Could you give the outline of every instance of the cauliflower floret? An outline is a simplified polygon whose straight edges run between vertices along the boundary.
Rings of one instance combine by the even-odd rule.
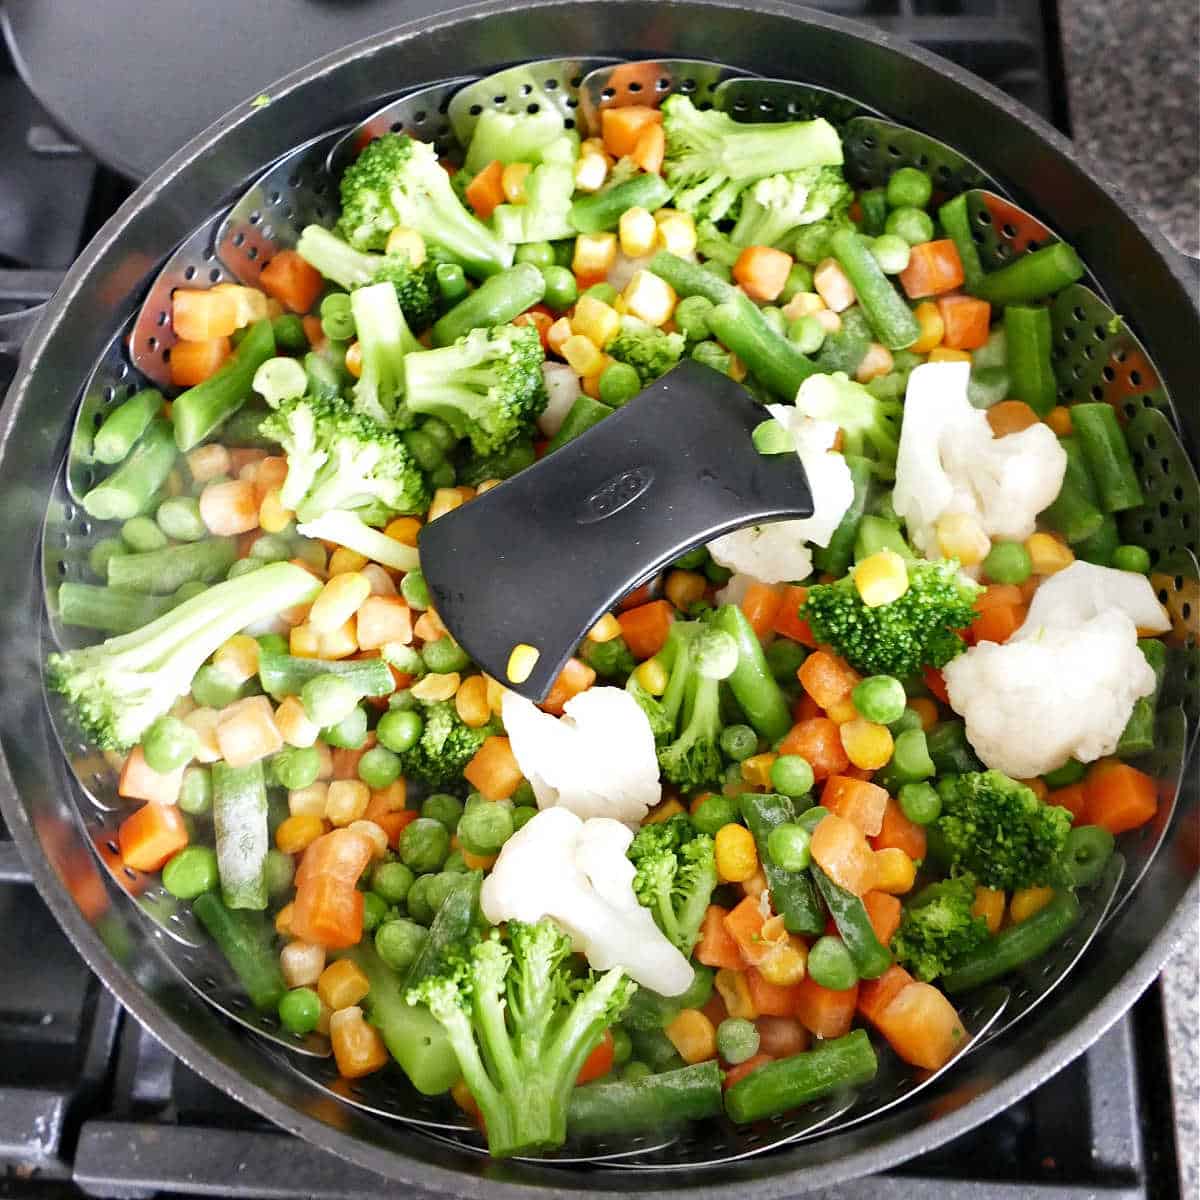
[[[967,738],[984,764],[1017,779],[1029,779],[1062,766],[1070,756],[1087,763],[1114,751],[1137,700],[1154,692],[1156,675],[1137,646],[1137,627],[1126,613],[1110,608],[1072,626],[1039,624],[1034,632],[1025,627],[1006,643],[980,642],[944,666],[943,675],[952,708],[965,719]]]
[[[906,394],[893,501],[897,513],[905,519],[912,542],[928,557],[941,557],[934,528],[940,516],[961,512],[975,517],[989,537],[1021,541],[1034,531],[1037,515],[1052,503],[1060,491],[1066,467],[1066,455],[1050,427],[1040,423],[1014,434],[995,438],[984,412],[973,407],[967,396],[970,368],[968,363],[940,363],[919,365],[910,376]]]
[[[814,505],[812,517],[747,527],[716,539],[707,546],[716,563],[767,584],[805,579],[813,570],[809,543],[826,547],[854,497],[853,481],[843,455],[831,450],[837,434],[836,423],[808,418],[793,406],[772,404],[766,407],[774,419],[789,432],[806,474]]]
[[[1035,593],[1025,621],[1009,640],[1026,640],[1037,637],[1044,627],[1076,627],[1105,611],[1118,610],[1124,613],[1138,629],[1154,634],[1165,632],[1170,626],[1170,620],[1148,579],[1141,575],[1077,560],[1068,567],[1042,582]]]
[[[503,697],[502,716],[516,761],[533,788],[540,808],[564,807],[582,818],[609,817],[636,827],[662,795],[653,733],[643,710],[626,690],[613,687],[593,687],[567,700],[561,720],[545,713],[526,699],[508,690]]]
[[[634,833],[625,825],[605,817],[582,820],[564,807],[543,810],[507,841],[483,885],[480,898],[483,914],[492,925],[511,920],[532,923],[549,916],[571,936],[575,950],[585,955],[590,965],[601,972],[618,966],[637,982],[665,996],[681,995],[691,984],[695,973],[689,961],[657,927],[649,909],[640,904],[632,887],[636,870],[626,853]]]

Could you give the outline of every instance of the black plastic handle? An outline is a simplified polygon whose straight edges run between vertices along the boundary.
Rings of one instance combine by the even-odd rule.
[[[805,473],[796,454],[762,456],[753,448],[751,433],[767,416],[746,390],[718,372],[689,360],[666,375],[611,417],[505,483],[422,528],[419,543],[421,563],[438,615],[462,646],[484,670],[528,698],[542,700],[586,632],[630,590],[693,547],[744,526],[812,515],[813,503]],[[514,645],[532,644],[540,653],[531,675],[520,685],[507,680],[505,668]]]

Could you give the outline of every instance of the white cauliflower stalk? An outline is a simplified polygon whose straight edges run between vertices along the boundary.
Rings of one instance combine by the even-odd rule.
[[[636,827],[662,796],[653,732],[643,710],[625,689],[594,686],[567,701],[562,719],[553,717],[516,693],[505,691],[501,713],[511,747],[523,774],[532,786],[540,808],[564,807],[581,818],[608,817]]]
[[[683,994],[691,984],[695,973],[689,961],[657,927],[649,909],[641,905],[632,889],[635,870],[626,853],[634,833],[625,825],[607,818],[583,819],[560,806],[539,813],[506,842],[493,869],[484,881],[480,897],[483,914],[492,925],[512,920],[532,923],[549,916],[571,936],[575,950],[585,955],[591,967],[601,972],[618,966],[638,983],[668,997]]]

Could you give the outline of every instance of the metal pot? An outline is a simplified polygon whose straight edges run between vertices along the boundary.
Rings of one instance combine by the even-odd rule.
[[[188,144],[138,189],[82,253],[29,338],[0,419],[0,495],[9,532],[0,583],[0,633],[7,673],[0,699],[0,807],[43,897],[91,967],[129,1010],[188,1065],[243,1103],[298,1135],[408,1186],[462,1196],[567,1192],[657,1195],[791,1195],[890,1167],[967,1131],[1016,1100],[1100,1038],[1151,982],[1197,910],[1197,778],[1186,778],[1164,841],[1139,886],[1053,995],[1010,1031],[884,1118],[765,1156],[705,1169],[702,1181],[686,1168],[621,1174],[484,1160],[408,1128],[333,1101],[252,1036],[229,1024],[180,981],[163,954],[158,934],[103,880],[70,798],[73,782],[47,720],[42,693],[40,532],[80,385],[111,336],[136,309],[155,266],[200,222],[233,198],[266,163],[326,128],[361,115],[403,87],[527,59],[575,54],[712,58],[761,74],[802,79],[835,89],[962,149],[1077,247],[1109,297],[1140,334],[1168,390],[1190,399],[1182,411],[1184,443],[1194,463],[1200,430],[1195,349],[1200,342],[1200,317],[1189,265],[1048,126],[999,92],[944,60],[847,21],[764,0],[748,5],[706,0],[648,4],[641,0],[544,0],[519,6],[496,0],[405,25],[329,56],[267,88],[269,106],[242,105]]]

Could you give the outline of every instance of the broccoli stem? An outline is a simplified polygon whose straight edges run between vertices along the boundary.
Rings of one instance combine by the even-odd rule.
[[[332,510],[297,527],[297,532],[304,537],[333,542],[365,556],[372,561],[395,570],[406,572],[419,568],[419,555],[416,547],[406,545],[367,525],[354,513],[341,510]]]
[[[232,357],[206,380],[182,393],[172,404],[172,419],[177,447],[182,453],[191,450],[251,398],[253,377],[258,368],[276,353],[274,330],[270,319],[263,319],[251,326]]]
[[[542,299],[545,292],[545,280],[541,271],[531,263],[520,263],[489,278],[436,322],[433,327],[434,346],[446,347],[476,328],[488,328],[508,323]]]
[[[295,250],[325,278],[347,291],[372,283],[377,265],[381,260],[355,248],[323,226],[312,224],[303,228]]]
[[[173,468],[177,455],[170,424],[164,420],[153,420],[134,449],[115,471],[85,494],[81,502],[88,515],[98,520],[126,520],[148,509]]]
[[[237,544],[234,538],[211,538],[196,543],[168,546],[159,550],[115,556],[108,560],[107,577],[110,586],[119,590],[157,594],[173,592],[185,583],[196,581],[209,583],[225,573],[237,558]]]
[[[58,608],[60,621],[65,625],[111,633],[125,633],[141,627],[166,613],[173,605],[173,598],[154,596],[132,591],[121,591],[108,587],[66,581],[60,585],[58,592]]]

